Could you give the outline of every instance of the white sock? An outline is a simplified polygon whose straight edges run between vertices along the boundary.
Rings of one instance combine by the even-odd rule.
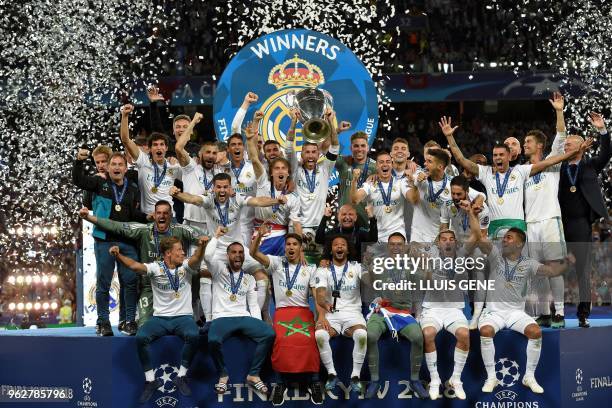
[[[185,367],[181,365],[179,369],[178,376],[181,377],[185,376],[187,374],[188,368]]]
[[[475,301],[474,304],[474,311],[473,315],[475,316],[479,316],[481,314],[484,304],[484,302],[480,301]]]
[[[454,351],[454,367],[453,371],[452,378],[458,382],[461,382],[461,375],[467,359],[468,352],[460,349],[456,347]]]
[[[154,371],[155,370],[151,370],[153,369],[149,370],[144,373],[145,375],[145,381],[148,382],[152,382],[155,380]]]
[[[261,279],[263,280],[257,280],[256,282],[257,300],[259,306],[262,311],[263,312],[266,299],[267,295],[268,282],[270,282],[266,279]]]
[[[550,279],[550,284],[554,302],[556,314],[564,316],[564,288],[565,290],[564,280],[563,276],[557,276]]]
[[[210,278],[200,278],[200,288],[199,295],[202,308],[206,321],[209,322],[212,320],[212,282]]]
[[[437,381],[435,382],[440,382],[440,379],[439,374],[437,370],[437,353],[435,349],[433,352],[431,352],[425,353],[425,358],[427,367],[430,373],[430,377],[432,382]]]
[[[525,376],[534,376],[536,368],[538,364],[541,352],[542,343],[542,339],[541,338],[537,339],[529,339],[527,345],[526,351],[527,357]]]
[[[315,335],[316,340],[320,355],[321,360],[327,370],[328,374],[336,375],[336,371],[334,365],[332,355],[332,351],[329,343],[330,337],[329,333],[325,330],[316,330]]]
[[[496,377],[495,368],[495,348],[493,338],[481,336],[480,341],[481,353],[483,361],[487,374],[487,378],[491,379]]]
[[[354,342],[354,346],[352,355],[353,361],[353,369],[351,374],[351,378],[356,377],[360,377],[360,374],[366,354],[367,346],[367,334],[366,330],[362,329],[356,329],[353,333],[352,337]]]

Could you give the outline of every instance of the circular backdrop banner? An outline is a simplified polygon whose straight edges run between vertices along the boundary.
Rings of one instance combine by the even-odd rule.
[[[259,98],[257,102],[251,105],[241,126],[242,131],[257,109],[265,113],[259,129],[264,140],[276,140],[284,147],[290,123],[289,111],[292,95],[307,87],[316,87],[327,91],[332,95],[337,121],[350,121],[352,127],[339,135],[343,154],[350,154],[350,135],[357,131],[367,132],[371,144],[374,138],[378,124],[377,92],[369,72],[352,51],[336,39],[311,30],[298,29],[278,31],[251,41],[236,54],[225,69],[218,83],[214,98],[213,115],[215,130],[219,140],[225,140],[232,134],[231,127],[235,115],[242,103],[247,92],[255,92]],[[295,143],[298,151],[302,143],[301,127],[298,121]]]

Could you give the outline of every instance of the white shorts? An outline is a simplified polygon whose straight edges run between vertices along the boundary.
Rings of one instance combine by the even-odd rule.
[[[468,322],[462,310],[454,308],[424,308],[420,320],[421,328],[432,327],[438,332],[443,329],[455,335],[456,330],[463,327],[468,329]]]
[[[431,233],[423,232],[415,228],[412,228],[410,234],[410,242],[414,242],[418,243],[429,244],[431,245],[436,240],[437,234],[433,235]]]
[[[529,253],[529,257],[539,261],[547,261],[563,259],[567,254],[567,252],[562,224],[559,216],[545,220],[532,222],[527,223],[527,238]]]
[[[337,333],[342,335],[346,330],[352,327],[357,325],[361,325],[366,326],[366,322],[361,312],[351,311],[340,311],[332,313],[327,313],[326,318],[331,326]]]
[[[245,252],[245,256],[242,268],[248,274],[252,275],[258,270],[266,270],[263,266],[253,258],[252,258],[247,249]],[[225,264],[228,262],[227,256],[226,252],[221,250],[217,249],[214,255],[211,263],[215,263],[219,262]],[[204,268],[205,264],[203,261],[202,265]]]
[[[519,310],[491,311],[486,306],[480,316],[478,324],[479,330],[484,326],[492,326],[496,333],[504,328],[508,328],[524,335],[525,328],[531,324],[537,324],[534,319],[523,311]]]

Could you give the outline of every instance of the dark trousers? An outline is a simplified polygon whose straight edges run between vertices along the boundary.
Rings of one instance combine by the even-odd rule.
[[[592,232],[592,225],[586,217],[578,218],[563,218],[564,233],[568,247],[568,252],[572,253],[576,259],[575,267],[579,286],[579,302],[577,310],[577,314],[578,318],[586,318],[590,315],[591,303],[591,268]]]
[[[145,372],[152,369],[149,346],[154,341],[161,337],[168,335],[176,335],[183,339],[184,343],[181,359],[181,365],[188,369],[197,350],[199,338],[199,329],[194,320],[192,315],[170,317],[152,316],[143,326],[138,329],[136,336],[138,354],[143,368]]]

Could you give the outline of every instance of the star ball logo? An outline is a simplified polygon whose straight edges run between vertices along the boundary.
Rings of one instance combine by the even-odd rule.
[[[580,385],[582,384],[583,378],[583,373],[581,369],[579,367],[577,370],[576,368],[575,379],[577,384]]]
[[[157,390],[165,394],[172,394],[177,390],[172,381],[178,374],[179,371],[177,367],[167,364],[161,364],[154,372],[155,378],[161,380],[162,384]],[[155,405],[159,407],[175,407],[179,400],[171,396],[164,396],[155,400]]]
[[[496,368],[496,374],[497,378],[502,386],[507,387],[512,387],[517,383],[520,378],[519,367],[518,363],[514,361],[507,358],[502,358],[497,361],[495,368]]]
[[[92,392],[92,388],[93,388],[91,379],[87,378],[84,378],[82,382],[82,386],[84,393],[88,395],[89,394]]]
[[[258,102],[247,111],[243,128],[257,109],[265,113],[259,130],[264,140],[275,140],[284,147],[290,123],[289,111],[293,103],[294,94],[305,88],[314,87],[325,89],[333,96],[337,119],[351,122],[350,130],[339,135],[344,155],[350,152],[350,135],[356,131],[365,131],[372,143],[378,124],[378,109],[376,89],[369,73],[362,63],[349,48],[334,38],[311,30],[299,29],[277,31],[253,40],[235,55],[224,71],[218,83],[213,106],[215,130],[219,140],[226,140],[231,134],[231,124],[247,92],[255,92],[259,97]],[[300,150],[302,141],[300,124],[296,129],[296,149]]]

